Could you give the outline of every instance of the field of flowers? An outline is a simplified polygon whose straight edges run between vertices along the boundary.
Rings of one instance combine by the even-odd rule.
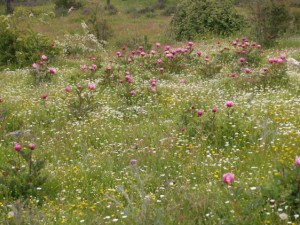
[[[123,48],[112,53],[99,48],[85,56],[73,58],[69,57],[52,58],[42,54],[40,60],[27,68],[14,71],[4,70],[0,75],[0,224],[215,224],[300,224],[300,71],[287,65],[287,59],[295,50],[265,50],[257,43],[242,37],[228,41],[214,41],[210,43],[182,43],[172,46],[155,43],[148,50],[144,45],[133,49]],[[64,48],[63,43],[53,43],[52,48]]]

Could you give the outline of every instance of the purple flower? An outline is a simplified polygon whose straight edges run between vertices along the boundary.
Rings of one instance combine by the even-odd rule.
[[[227,173],[223,175],[223,181],[228,185],[230,185],[233,181],[234,183],[234,180],[235,178],[233,173]]]
[[[17,143],[15,145],[15,149],[17,152],[21,151],[21,144]]]

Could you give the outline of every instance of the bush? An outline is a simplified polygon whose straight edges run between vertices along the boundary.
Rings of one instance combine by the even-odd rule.
[[[178,7],[177,12],[174,16],[171,22],[171,26],[173,27],[177,40],[186,39],[190,40],[194,38],[198,35],[202,35],[208,33],[227,36],[241,29],[243,24],[243,20],[241,16],[234,10],[232,2],[229,0],[224,1],[216,0],[209,0],[205,1],[201,0],[184,0]]]
[[[261,2],[256,0],[252,2],[250,6],[251,11],[250,15],[253,16],[250,18],[257,41],[267,46],[272,46],[280,35],[286,32],[289,27],[291,18],[289,10],[287,6],[284,2],[280,1],[274,1],[270,0]]]
[[[9,24],[5,21],[3,19],[0,23],[0,68],[3,68],[9,66],[13,68],[19,68],[30,65],[41,58],[39,57],[43,54],[47,55],[51,59],[59,54],[59,49],[53,45],[51,41],[46,37],[32,31],[21,31],[16,29]]]

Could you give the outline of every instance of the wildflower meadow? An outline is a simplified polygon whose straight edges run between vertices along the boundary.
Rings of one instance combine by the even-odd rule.
[[[107,48],[104,41],[97,40],[84,22],[80,21],[83,29],[82,38],[76,38],[76,44],[65,36],[43,43],[38,56],[22,61],[22,67],[12,69],[8,66],[0,71],[0,224],[14,225],[29,224],[49,225],[140,224],[180,224],[184,225],[203,224],[294,224],[300,223],[300,67],[291,65],[288,59],[300,56],[298,47],[276,47],[266,48],[252,37],[243,35],[201,40],[173,41],[163,40],[145,41],[136,45],[129,43]],[[42,20],[51,23],[52,17],[47,17]],[[300,43],[297,35],[293,41]]]

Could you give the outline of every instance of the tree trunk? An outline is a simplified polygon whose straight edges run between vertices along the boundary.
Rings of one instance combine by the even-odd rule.
[[[8,14],[12,14],[13,12],[12,1],[14,0],[6,0],[6,13]]]
[[[109,9],[110,9],[110,0],[106,0],[106,8]]]

